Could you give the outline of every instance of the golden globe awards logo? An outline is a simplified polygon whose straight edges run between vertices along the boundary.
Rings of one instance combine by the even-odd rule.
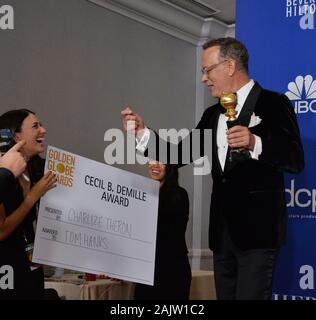
[[[12,6],[8,5],[4,5],[0,6],[0,30],[13,30],[14,28],[14,11]]]
[[[310,29],[314,29],[314,17],[316,10],[316,5],[315,0],[286,0],[286,18],[300,17],[299,24],[301,29],[303,30]]]
[[[288,90],[285,94],[292,102],[294,106],[295,112],[298,114],[307,113],[309,112],[316,113],[316,80],[313,79],[312,75],[308,75],[304,76],[300,75],[293,81],[288,84]]]
[[[76,161],[76,157],[67,153],[51,149],[49,149],[47,159],[47,166],[48,170],[52,172],[56,175],[58,185],[63,185],[70,188],[73,186],[73,182],[74,172]]]

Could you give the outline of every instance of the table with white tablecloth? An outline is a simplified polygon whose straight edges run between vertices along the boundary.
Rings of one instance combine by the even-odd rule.
[[[121,280],[109,279],[111,278],[103,279],[97,279],[94,281],[88,281],[81,279],[82,275],[74,274],[66,274],[59,278],[48,278],[45,282],[45,288],[54,288],[62,299],[71,300],[132,300],[134,297],[134,283]],[[216,298],[213,271],[197,270],[192,270],[192,278],[190,294],[190,300],[215,300]]]
[[[66,274],[59,279],[50,278],[45,280],[45,288],[52,288],[56,290],[58,294],[62,299],[71,300],[129,300],[133,299],[134,293],[134,284],[130,282],[119,280],[107,278],[108,279],[97,279],[94,281],[88,281],[78,278],[82,276],[75,274]]]
[[[216,300],[215,284],[214,279],[214,275],[213,271],[199,270],[193,270],[192,273],[192,278],[190,292],[190,300]]]

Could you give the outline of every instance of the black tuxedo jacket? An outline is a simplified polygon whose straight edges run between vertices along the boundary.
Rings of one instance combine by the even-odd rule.
[[[262,152],[258,160],[250,159],[244,162],[232,163],[227,160],[223,172],[219,163],[217,152],[216,138],[217,124],[220,112],[220,106],[216,105],[206,109],[197,128],[213,128],[213,154],[212,165],[213,191],[211,200],[209,241],[211,249],[216,251],[220,250],[220,241],[222,233],[223,224],[226,223],[230,237],[237,247],[244,249],[269,248],[276,248],[284,243],[286,235],[286,223],[287,219],[283,172],[297,173],[304,169],[304,155],[295,114],[292,105],[286,96],[263,89],[256,83],[247,98],[238,119],[242,125],[248,126],[252,111],[257,116],[261,118],[261,122],[256,126],[249,128],[252,133],[260,137],[262,141]]]
[[[263,89],[256,82],[247,98],[239,116],[238,121],[241,125],[248,126],[252,113],[261,118],[260,124],[248,128],[252,133],[260,137],[262,141],[262,152],[258,160],[249,159],[243,162],[230,162],[226,159],[224,170],[222,170],[218,159],[216,137],[218,119],[222,108],[219,103],[206,109],[196,129],[212,129],[212,167],[213,189],[211,198],[210,215],[209,242],[210,248],[215,251],[219,251],[225,223],[232,241],[241,249],[277,248],[285,242],[287,216],[286,209],[284,179],[283,172],[297,173],[304,169],[304,155],[295,113],[289,100],[285,95]],[[201,139],[201,156],[204,156],[203,139]],[[181,156],[181,141],[177,146],[178,152]],[[182,166],[181,159],[177,166]],[[156,139],[155,145],[159,144]]]

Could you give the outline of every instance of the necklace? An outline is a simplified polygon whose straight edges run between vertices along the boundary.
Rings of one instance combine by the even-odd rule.
[[[30,178],[24,173],[22,173],[22,177],[28,182],[30,182]]]

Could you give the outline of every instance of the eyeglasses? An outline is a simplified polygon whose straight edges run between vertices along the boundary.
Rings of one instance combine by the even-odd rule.
[[[221,61],[218,63],[211,65],[213,66],[206,67],[202,69],[201,70],[202,74],[206,76],[208,76],[209,73],[217,67],[223,63],[228,61],[228,59],[224,59],[226,60]]]

